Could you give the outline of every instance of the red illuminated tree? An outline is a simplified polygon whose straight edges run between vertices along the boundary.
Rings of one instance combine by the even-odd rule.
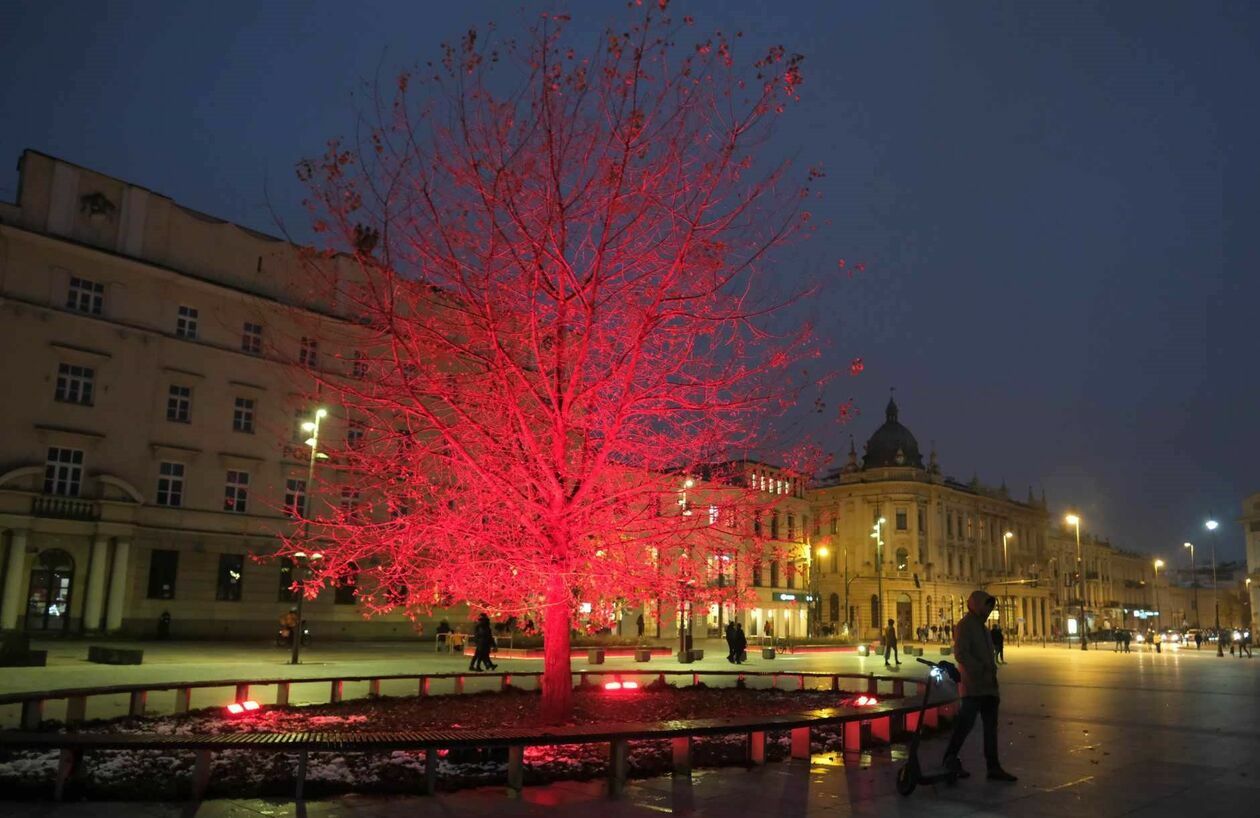
[[[634,26],[608,31],[588,54],[570,46],[563,18],[543,17],[522,44],[488,42],[473,30],[422,77],[404,76],[363,146],[353,150],[334,143],[323,158],[299,166],[332,250],[314,264],[354,323],[323,338],[346,362],[339,372],[317,374],[319,398],[357,431],[349,445],[331,436],[330,462],[343,502],[337,513],[312,520],[309,535],[320,540],[316,580],[331,582],[356,573],[360,600],[369,611],[430,609],[462,601],[497,614],[540,617],[545,640],[544,709],[551,718],[563,718],[570,705],[570,632],[576,623],[606,622],[618,600],[708,600],[740,591],[713,582],[713,572],[751,530],[747,482],[712,473],[687,502],[714,506],[689,513],[681,482],[713,464],[767,446],[768,418],[791,406],[804,382],[800,361],[814,354],[809,327],[789,315],[803,291],[772,265],[772,250],[810,229],[802,204],[816,170],[789,181],[789,165],[760,158],[771,121],[798,97],[801,58],[776,47],[741,71],[730,39],[717,35],[684,44],[692,22],[670,20],[662,3],[639,13]],[[289,552],[311,547],[297,536],[284,546]]]

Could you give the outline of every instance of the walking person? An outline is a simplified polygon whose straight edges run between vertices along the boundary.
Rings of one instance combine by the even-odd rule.
[[[1132,637],[1132,632],[1126,629],[1122,632],[1123,644],[1123,653],[1130,653],[1130,645]]]
[[[735,623],[734,640],[734,662],[737,664],[743,664],[746,660],[747,638],[741,623]]]
[[[1196,644],[1196,649],[1201,650],[1201,648],[1203,637],[1201,631],[1196,631],[1194,639]]]
[[[496,670],[498,665],[492,662],[490,654],[494,641],[493,633],[488,615],[483,612],[478,618],[473,634],[474,648],[474,655],[469,669],[473,671]]]
[[[1249,658],[1253,658],[1251,646],[1252,642],[1252,632],[1248,629],[1242,632],[1241,639],[1239,645],[1238,656],[1241,660],[1244,650]]]
[[[998,726],[999,692],[994,645],[985,624],[996,603],[995,598],[980,589],[970,595],[967,604],[968,613],[955,626],[953,649],[961,675],[959,690],[961,705],[951,738],[945,752],[943,766],[956,772],[959,778],[967,778],[970,774],[962,767],[958,754],[979,715],[983,726],[983,743],[988,779],[1012,783],[1018,778],[1002,768],[998,756]]]
[[[1004,653],[1004,635],[1000,626],[995,623],[992,627],[990,634],[994,649],[995,661],[1001,664],[1005,664]]]
[[[645,621],[642,613],[639,613],[636,619],[637,638],[642,639],[645,628]]]
[[[737,662],[736,629],[734,622],[728,622],[725,628],[724,637],[728,647],[728,662],[733,663]]]
[[[889,619],[883,636],[884,642],[884,655],[886,667],[892,667],[889,661],[890,655],[898,667],[901,664],[899,660],[897,638],[897,631],[894,619]]]

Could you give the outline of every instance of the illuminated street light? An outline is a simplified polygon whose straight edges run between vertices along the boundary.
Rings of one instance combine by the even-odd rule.
[[[1087,650],[1088,640],[1088,629],[1086,615],[1085,582],[1084,568],[1081,554],[1080,531],[1081,518],[1076,514],[1070,513],[1065,516],[1065,523],[1074,527],[1075,531],[1077,566],[1078,570],[1078,581],[1080,597],[1081,641],[1081,650]]]
[[[1011,531],[1007,530],[1002,534],[1003,552],[1003,571],[1007,578],[1010,578],[1008,546],[1009,540],[1013,538],[1015,534]],[[1003,628],[1009,628],[1011,624],[1010,620],[1013,619],[1013,602],[1009,593],[1006,593],[1006,603],[1001,624]]]
[[[1214,606],[1214,625],[1217,635],[1217,649],[1218,657],[1223,657],[1223,650],[1219,612],[1219,598],[1216,563],[1216,537],[1215,532],[1219,525],[1215,519],[1208,519],[1205,524],[1206,529],[1212,534],[1211,540],[1212,570]]]
[[[1192,576],[1192,580],[1194,591],[1195,623],[1195,628],[1201,628],[1199,609],[1199,602],[1197,573],[1195,567],[1195,546],[1189,542],[1184,542],[1183,547],[1189,549],[1190,553]]]
[[[878,587],[877,598],[878,615],[874,624],[877,629],[882,629],[884,625],[883,590],[882,578],[883,570],[883,548],[882,529],[886,522],[886,518],[880,516],[873,526],[872,538],[876,540],[876,558]]]
[[[321,454],[318,450],[319,434],[321,421],[328,415],[327,410],[321,407],[316,409],[313,420],[302,423],[301,428],[312,435],[304,443],[310,447],[306,485],[307,506],[303,515],[303,540],[309,542],[310,522],[314,492],[315,466]],[[310,563],[322,559],[322,554],[317,552],[308,556],[303,552],[294,553],[294,572],[298,590],[296,617],[297,621],[292,633],[292,643],[290,664],[300,664],[300,651],[304,627],[302,614],[305,594],[305,582],[309,573]]]
[[[1158,600],[1158,570],[1166,564],[1162,559],[1156,558],[1153,563],[1154,567],[1154,605],[1157,621],[1157,628],[1162,626],[1162,615],[1160,611]]]

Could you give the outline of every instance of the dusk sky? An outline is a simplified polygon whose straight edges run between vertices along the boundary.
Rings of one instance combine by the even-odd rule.
[[[864,374],[840,380],[833,398],[853,397],[862,415],[846,426],[818,425],[825,446],[842,453],[852,432],[860,445],[882,420],[889,387],[895,386],[902,419],[927,453],[934,441],[947,475],[1008,485],[1016,499],[1044,488],[1053,512],[1079,508],[1087,528],[1124,547],[1184,562],[1182,540],[1207,543],[1203,519],[1222,519],[1221,558],[1241,558],[1240,502],[1260,487],[1260,345],[1257,334],[1260,192],[1260,6],[1244,2],[806,2],[674,2],[674,15],[694,14],[698,27],[743,32],[749,62],[774,42],[806,55],[801,102],[784,121],[770,149],[826,166],[825,197],[813,211],[828,224],[790,263],[822,269],[841,258],[868,263],[855,278],[834,278],[817,305],[821,333],[840,368],[860,355]],[[0,199],[15,198],[19,152],[34,148],[153,189],[193,208],[262,230],[306,235],[294,163],[337,135],[352,135],[363,82],[439,56],[439,44],[491,19],[512,34],[543,9],[567,8],[584,43],[626,8],[621,0],[543,6],[516,2],[342,2],[96,3],[6,2],[0,10],[0,45],[11,71],[0,87]]]

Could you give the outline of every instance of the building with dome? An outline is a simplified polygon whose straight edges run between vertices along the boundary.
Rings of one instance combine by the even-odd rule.
[[[966,484],[943,475],[934,449],[925,463],[917,437],[901,422],[899,405],[890,398],[885,411],[885,421],[868,439],[860,458],[851,440],[846,464],[832,471],[809,494],[815,527],[812,547],[820,597],[820,619],[824,630],[840,630],[846,622],[861,637],[875,637],[887,619],[897,620],[899,633],[911,636],[923,625],[939,634],[965,613],[965,599],[975,588],[984,588],[1001,600],[1000,615],[1008,632],[1038,638],[1053,631],[1059,615],[1046,582],[1039,582],[1049,517],[1044,499],[1013,500],[1005,486],[990,489],[974,478]]]

